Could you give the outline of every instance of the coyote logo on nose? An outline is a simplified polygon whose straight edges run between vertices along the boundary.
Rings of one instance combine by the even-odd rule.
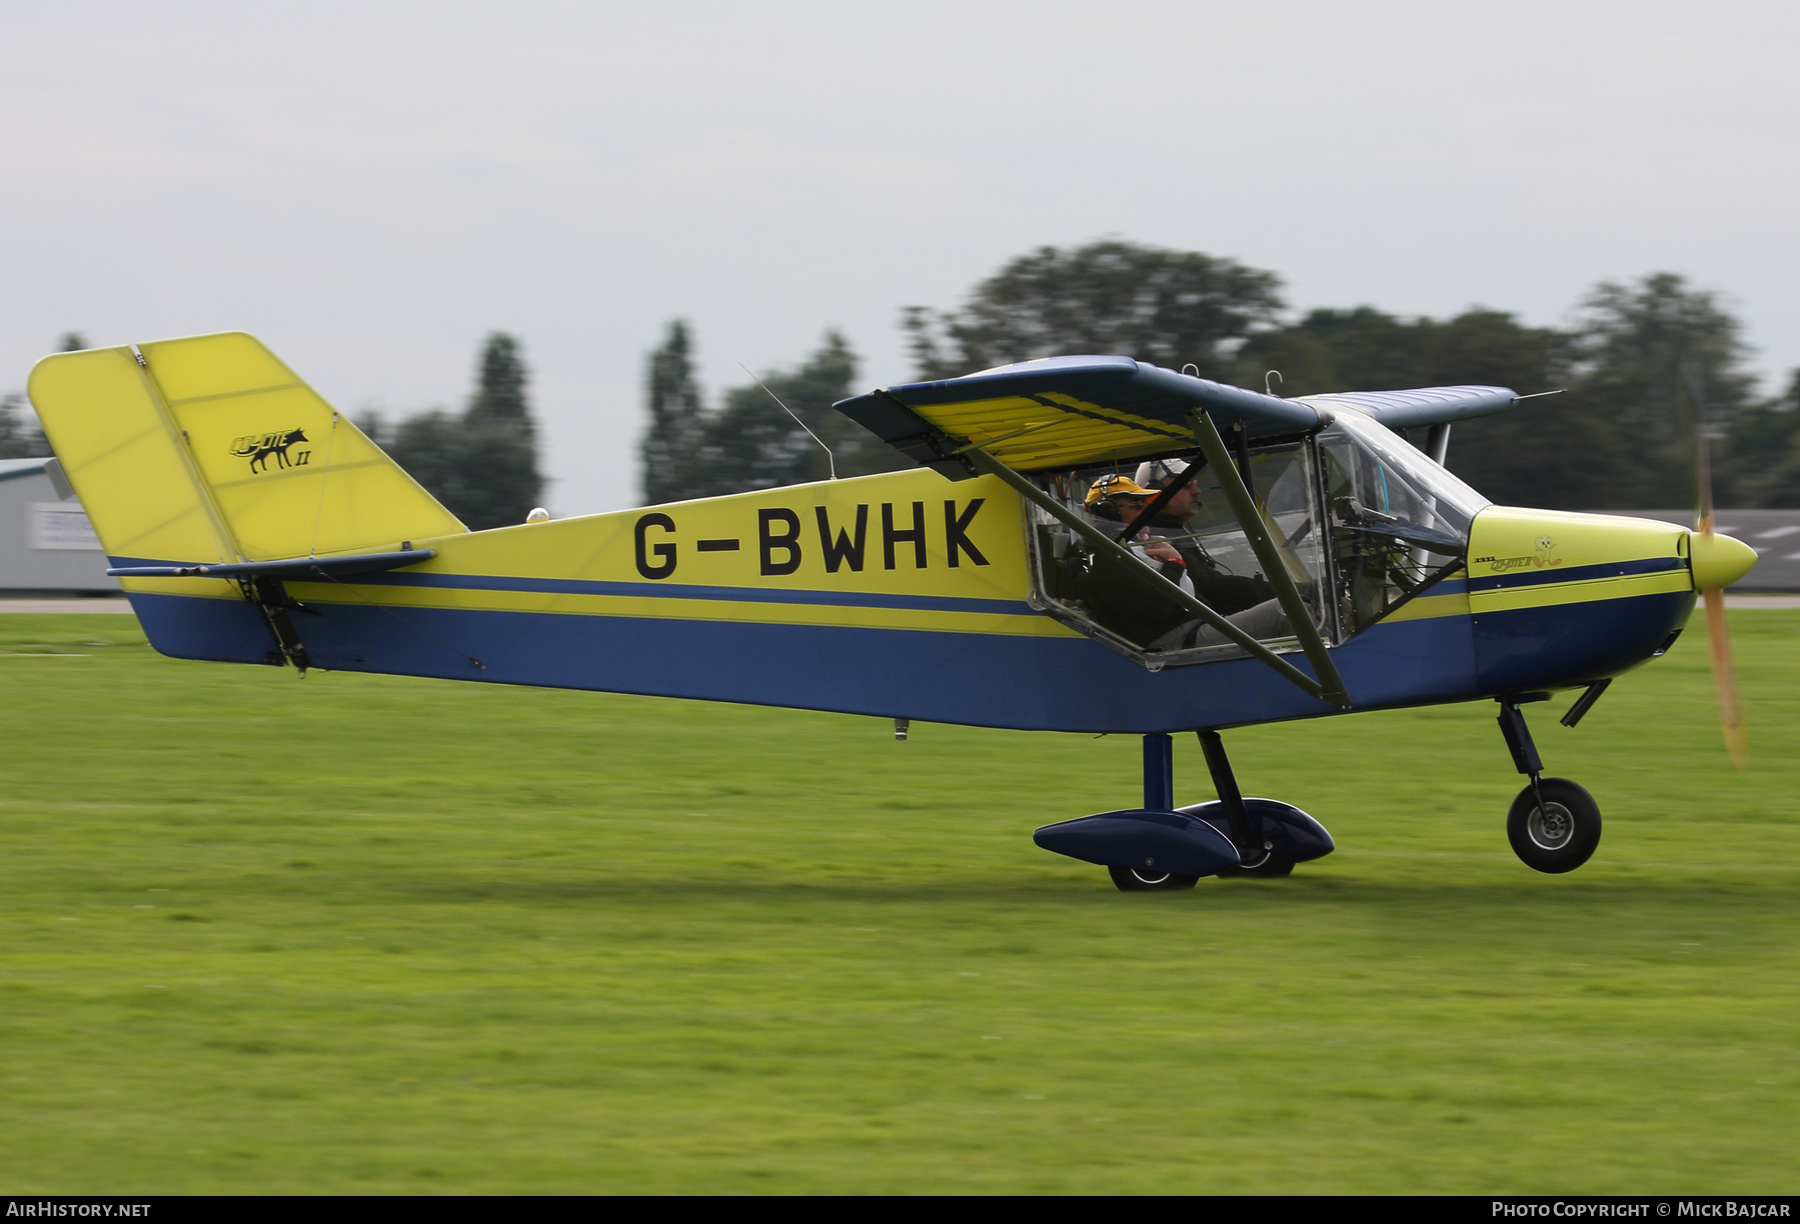
[[[230,452],[233,456],[247,458],[252,472],[266,471],[269,457],[275,456],[279,468],[305,466],[310,458],[310,449],[290,453],[290,448],[309,441],[301,428],[289,430],[242,436],[233,441]]]

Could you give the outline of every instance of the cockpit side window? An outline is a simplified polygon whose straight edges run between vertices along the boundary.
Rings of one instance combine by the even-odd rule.
[[[1179,515],[1160,515],[1130,542],[1135,565],[1095,550],[1044,511],[1033,509],[1031,538],[1037,603],[1050,614],[1153,668],[1239,657],[1244,653],[1170,594],[1171,583],[1274,649],[1298,648],[1298,642],[1217,479],[1203,466],[1192,481],[1198,496],[1174,503]],[[1329,540],[1319,508],[1319,479],[1310,445],[1303,439],[1252,448],[1248,483],[1284,565],[1322,632],[1332,636],[1332,591],[1325,551]],[[1130,487],[1155,492],[1157,484],[1136,485],[1136,465],[1071,470],[1041,477],[1041,483],[1054,496],[1118,539],[1147,499],[1109,491]]]
[[[1487,503],[1479,494],[1385,427],[1351,412],[1344,412],[1317,438],[1338,588],[1338,612],[1346,630],[1354,632],[1374,622],[1429,585],[1464,566],[1472,517]]]

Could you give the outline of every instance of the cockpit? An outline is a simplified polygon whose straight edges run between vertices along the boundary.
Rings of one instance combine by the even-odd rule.
[[[1275,601],[1273,586],[1218,477],[1198,455],[1164,462],[1097,466],[1036,474],[1036,485],[1127,548],[1131,557],[1097,547],[1041,507],[1030,507],[1035,605],[1151,669],[1240,657],[1243,649],[1201,622],[1177,591],[1186,592],[1274,651],[1300,648],[1294,628]],[[1488,501],[1399,434],[1352,410],[1341,410],[1311,433],[1236,445],[1233,461],[1278,558],[1321,638],[1336,644],[1369,627],[1465,565],[1470,523]],[[1192,484],[1198,498],[1105,495],[1128,486],[1153,495],[1171,481]]]

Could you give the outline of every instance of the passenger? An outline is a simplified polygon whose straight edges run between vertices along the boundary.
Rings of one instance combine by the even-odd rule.
[[[1129,525],[1135,522],[1156,494],[1154,490],[1144,488],[1135,482],[1122,476],[1115,475],[1095,481],[1086,495],[1085,504],[1096,517]],[[1147,565],[1157,570],[1167,579],[1192,596],[1194,589],[1180,551],[1169,542],[1157,536],[1123,541],[1124,545]]]
[[[1196,482],[1190,478],[1167,502],[1144,531],[1145,536],[1177,551],[1196,597],[1255,639],[1262,640],[1288,636],[1293,630],[1266,580],[1225,573],[1187,529],[1187,521],[1202,504]],[[1134,485],[1154,492],[1165,488],[1188,472],[1188,462],[1177,458],[1142,462],[1136,471]],[[1204,622],[1194,621],[1162,636],[1151,646],[1166,649],[1220,644],[1230,640]]]

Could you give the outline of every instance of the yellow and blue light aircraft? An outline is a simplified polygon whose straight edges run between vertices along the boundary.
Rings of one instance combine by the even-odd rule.
[[[1703,591],[1710,606],[1755,560],[1739,541],[1654,521],[1495,507],[1441,466],[1451,422],[1508,408],[1519,398],[1503,387],[1463,387],[1281,399],[1116,357],[1060,357],[859,396],[837,407],[917,462],[913,470],[472,533],[251,335],[228,333],[55,355],[35,367],[29,392],[57,456],[58,475],[80,499],[153,646],[173,657],[711,699],[893,717],[898,735],[913,721],[1144,736],[1144,804],[1038,829],[1040,846],[1106,867],[1121,890],[1181,889],[1210,874],[1282,875],[1334,848],[1326,829],[1293,805],[1240,795],[1218,733],[1235,726],[1433,703],[1494,698],[1516,767],[1530,778],[1509,812],[1508,838],[1527,865],[1557,873],[1585,863],[1600,838],[1599,808],[1581,786],[1546,776],[1520,710],[1560,689],[1582,692],[1563,721],[1573,726],[1618,674],[1668,650]],[[1198,733],[1219,799],[1176,808],[1170,735]],[[1130,523],[1097,515],[1121,475],[1158,492]]]

